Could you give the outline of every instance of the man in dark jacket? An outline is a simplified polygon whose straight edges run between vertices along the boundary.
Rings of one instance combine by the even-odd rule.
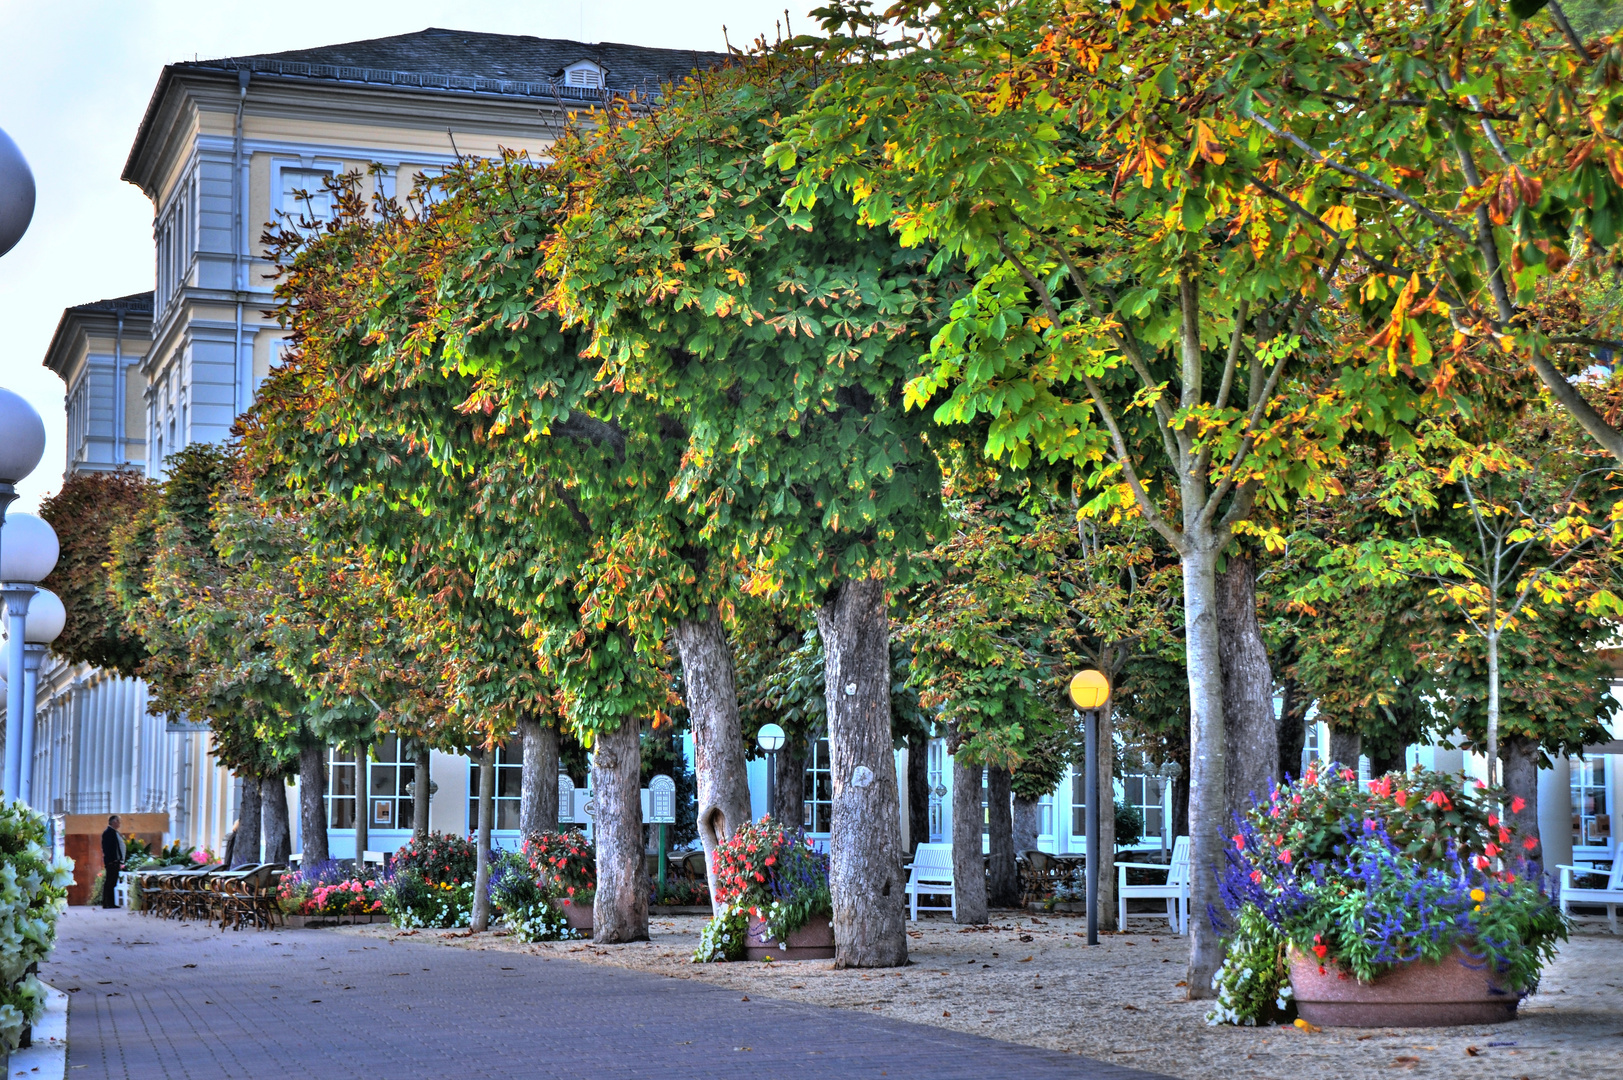
[[[124,863],[126,850],[125,843],[119,832],[120,818],[116,815],[109,817],[109,822],[101,837],[102,854],[105,870],[105,877],[102,895],[102,907],[107,908],[115,907],[115,888]]]

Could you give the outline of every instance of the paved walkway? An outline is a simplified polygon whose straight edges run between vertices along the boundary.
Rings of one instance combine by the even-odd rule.
[[[646,1080],[858,1080],[888,1076],[950,1080],[1010,1076],[1025,1080],[1153,1080],[1153,1075],[1091,1060],[842,1010],[765,999],[741,1000],[738,992],[632,971],[557,959],[394,941],[377,945],[319,930],[229,931],[94,908],[72,908],[60,925],[57,949],[41,978],[70,994],[68,1076],[74,1080],[216,1080],[227,1077],[280,1078],[330,1073],[335,1068],[393,1079],[535,1077]]]

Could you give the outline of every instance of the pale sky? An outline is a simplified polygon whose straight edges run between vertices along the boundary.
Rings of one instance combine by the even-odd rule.
[[[21,485],[16,509],[31,512],[60,486],[64,459],[64,385],[42,362],[63,308],[150,289],[155,281],[151,202],[119,177],[142,115],[164,63],[305,48],[437,27],[664,47],[721,50],[723,24],[734,45],[745,45],[760,33],[772,38],[787,6],[797,32],[814,30],[806,0],[616,0],[610,3],[563,0],[358,3],[353,0],[280,0],[273,4],[227,0],[152,2],[133,0],[0,0],[0,126],[19,145],[34,174],[39,196],[31,227],[18,246],[0,260],[0,385],[28,397],[45,420],[49,440],[42,463]]]

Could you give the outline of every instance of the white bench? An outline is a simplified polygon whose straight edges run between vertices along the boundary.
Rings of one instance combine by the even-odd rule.
[[[951,843],[923,843],[918,846],[912,863],[907,866],[910,872],[906,890],[909,897],[910,919],[916,922],[919,910],[932,911],[949,911],[956,917],[956,901],[954,886],[952,847]],[[921,895],[950,898],[950,904],[943,906],[922,905],[919,901]]]
[[[1117,862],[1118,876],[1117,892],[1118,908],[1118,930],[1126,932],[1129,916],[1126,903],[1130,899],[1164,899],[1166,903],[1166,917],[1175,933],[1187,934],[1190,902],[1189,873],[1189,836],[1178,836],[1174,843],[1170,865],[1126,862]],[[1167,873],[1165,884],[1130,885],[1126,882],[1128,868],[1157,870]],[[1137,913],[1132,917],[1141,918],[1161,918],[1162,915]]]
[[[1605,906],[1611,931],[1615,934],[1619,932],[1618,907],[1623,904],[1623,846],[1614,852],[1611,871],[1562,864],[1558,868],[1561,874],[1559,896],[1560,908],[1563,914],[1571,918],[1570,905],[1577,904]],[[1573,887],[1574,875],[1607,878],[1604,887]]]

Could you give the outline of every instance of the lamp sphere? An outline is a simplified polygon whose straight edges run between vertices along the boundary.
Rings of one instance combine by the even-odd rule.
[[[54,592],[40,587],[30,600],[25,626],[24,639],[27,644],[49,645],[60,635],[65,627],[66,615],[64,604]]]
[[[20,150],[4,131],[0,129],[0,255],[4,255],[19,241],[29,225],[35,206],[36,191],[33,176]]]
[[[36,584],[45,579],[56,565],[60,552],[59,543],[53,528],[48,523],[34,515],[23,513],[12,513],[6,515],[0,527],[0,582]]]
[[[41,417],[28,401],[10,390],[0,387],[0,483],[17,483],[30,474],[39,463],[44,453],[46,435]]]
[[[764,725],[759,729],[757,741],[760,748],[768,752],[775,752],[783,746],[786,740],[786,736],[782,727],[774,723],[769,723]]]
[[[1071,699],[1078,709],[1089,710],[1103,707],[1110,697],[1111,687],[1109,680],[1102,672],[1092,669],[1088,669],[1077,673],[1070,682],[1069,691]]]

